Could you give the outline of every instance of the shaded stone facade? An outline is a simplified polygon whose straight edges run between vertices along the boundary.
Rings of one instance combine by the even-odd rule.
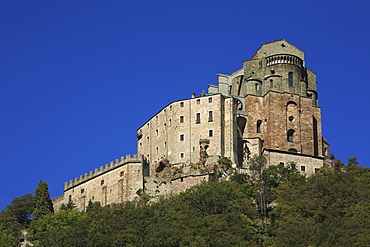
[[[218,74],[218,85],[208,85],[208,94],[201,94],[198,98],[194,93],[191,98],[173,102],[166,106],[140,127],[137,131],[137,155],[124,157],[66,183],[64,195],[54,199],[56,210],[63,203],[73,202],[79,210],[85,210],[89,200],[105,205],[132,200],[145,193],[154,199],[161,195],[165,196],[178,193],[203,181],[218,179],[220,173],[228,174],[229,167],[224,167],[216,162],[224,156],[230,159],[233,167],[242,172],[248,172],[249,160],[256,155],[266,155],[268,165],[286,164],[293,161],[300,172],[309,176],[322,166],[325,158],[330,152],[328,143],[322,137],[321,111],[318,105],[318,94],[316,90],[316,74],[305,67],[304,52],[283,39],[263,44],[251,59],[243,62],[243,67],[230,75]]]

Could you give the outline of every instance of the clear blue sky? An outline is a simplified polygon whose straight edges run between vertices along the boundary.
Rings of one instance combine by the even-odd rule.
[[[369,75],[369,24],[370,1],[228,1],[208,0],[168,1],[113,0],[101,1],[24,1],[0,0],[0,104],[1,110],[0,127],[0,153],[1,161],[0,184],[0,209],[4,208],[12,199],[34,191],[40,179],[48,182],[52,198],[62,194],[64,182],[127,154],[136,153],[136,129],[163,107],[172,101],[188,98],[193,93],[200,93],[207,88],[207,84],[216,84],[216,73],[228,74],[242,67],[242,61],[250,59],[261,44],[283,38],[306,52],[306,66],[317,73],[319,100],[322,111],[324,137],[330,142],[332,152],[336,157],[345,161],[352,156],[357,157],[361,165],[370,166],[369,95],[370,84]]]

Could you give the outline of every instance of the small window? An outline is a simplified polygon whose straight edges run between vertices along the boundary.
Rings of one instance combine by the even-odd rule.
[[[147,136],[147,143],[149,143],[149,136]]]
[[[262,120],[258,120],[257,123],[257,127],[256,131],[257,133],[261,133],[261,128]]]
[[[255,90],[258,91],[260,90],[260,86],[257,82],[255,85]]]
[[[300,168],[302,172],[306,171],[305,166],[301,166]]]
[[[181,176],[180,181],[183,182],[183,177],[182,178]]]
[[[184,116],[180,116],[180,123],[183,123],[184,121]]]
[[[208,103],[212,103],[212,97],[209,97],[208,99]]]
[[[212,137],[213,135],[213,130],[209,130],[209,137]]]
[[[166,129],[166,123],[164,123],[164,130],[163,131],[167,130]]]
[[[158,116],[156,116],[156,121],[158,121]]]
[[[184,153],[180,153],[180,158],[184,158]]]
[[[213,111],[209,111],[208,120],[208,122],[213,122]]]
[[[288,83],[290,87],[293,87],[294,83],[293,80],[294,82],[293,78],[293,74],[294,73],[290,72],[288,74]]]
[[[168,147],[167,146],[166,142],[164,142],[164,148]]]
[[[271,79],[269,80],[270,84],[270,88],[274,87],[273,86],[273,79]]]
[[[184,135],[182,133],[180,136],[180,141],[184,141]]]
[[[81,190],[81,194],[84,193],[85,190],[82,188]]]
[[[104,185],[104,180],[101,180],[101,185]]]
[[[124,171],[121,171],[120,173],[120,177],[124,176]]]
[[[271,70],[271,74],[275,74],[275,70]]]
[[[172,105],[170,105],[170,111],[172,111]]]
[[[294,120],[294,116],[289,116],[289,118],[288,118],[290,122],[293,122]]]
[[[200,117],[200,113],[196,113],[196,123],[199,124],[201,122]]]
[[[156,136],[158,136],[158,129],[156,129]]]
[[[289,142],[293,142],[293,136],[295,131],[293,129],[289,129],[287,132],[287,141]]]
[[[170,120],[169,118],[169,126],[171,126],[172,122],[171,118]]]
[[[180,107],[184,107],[184,102],[180,102]]]
[[[158,147],[156,147],[156,154],[158,154]]]
[[[198,100],[196,101],[198,106],[200,103],[200,99],[196,99]]]
[[[284,167],[284,162],[283,162],[278,163]]]

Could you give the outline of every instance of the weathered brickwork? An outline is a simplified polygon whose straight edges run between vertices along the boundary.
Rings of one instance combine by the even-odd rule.
[[[249,160],[256,155],[266,155],[268,165],[295,163],[298,170],[307,176],[311,175],[324,164],[325,158],[330,152],[328,143],[322,136],[321,110],[318,106],[318,94],[316,90],[316,74],[305,67],[304,52],[285,40],[277,40],[262,45],[251,59],[244,61],[241,68],[230,75],[218,74],[218,85],[208,85],[208,93],[197,97],[194,93],[191,98],[172,102],[162,109],[137,130],[137,153],[134,157],[126,156],[91,172],[65,183],[65,193],[53,200],[56,210],[64,203],[72,202],[83,212],[90,200],[105,205],[133,200],[144,193],[154,198],[176,194],[204,181],[217,180],[220,173],[229,174],[228,168],[217,163],[220,158],[227,157],[231,160],[232,166],[244,172],[248,172]]]

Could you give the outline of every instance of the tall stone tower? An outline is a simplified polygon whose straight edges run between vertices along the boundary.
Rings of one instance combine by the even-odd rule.
[[[316,74],[305,67],[304,52],[283,39],[263,44],[251,59],[243,62],[243,67],[230,75],[218,74],[218,85],[209,85],[209,94],[220,94],[237,99],[236,121],[237,135],[235,159],[236,164],[241,167],[247,167],[248,158],[256,154],[267,154],[269,165],[296,161],[299,170],[304,173],[311,174],[323,164],[323,157],[329,153],[329,145],[322,137],[321,112],[318,106],[318,96],[316,88]]]

